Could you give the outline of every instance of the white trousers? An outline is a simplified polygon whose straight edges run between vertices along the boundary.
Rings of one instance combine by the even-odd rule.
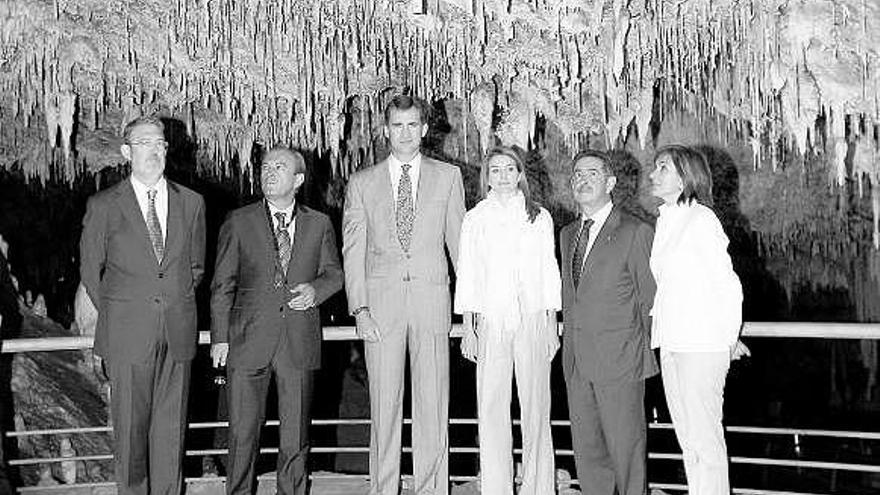
[[[682,450],[689,495],[730,495],[728,460],[722,422],[724,388],[730,360],[728,352],[677,352],[661,351],[661,369],[666,398],[676,435]]]
[[[477,397],[479,444],[481,479],[481,493],[488,495],[512,495],[514,478],[511,413],[512,379],[515,372],[521,415],[521,429],[523,442],[521,495],[551,495],[555,493],[555,474],[554,455],[550,425],[550,361],[547,356],[544,332],[552,332],[556,329],[548,329],[543,314],[527,317],[512,334],[505,334],[488,323],[480,327],[479,350],[477,364]]]

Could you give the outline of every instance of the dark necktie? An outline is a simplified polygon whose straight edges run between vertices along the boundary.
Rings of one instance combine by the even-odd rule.
[[[398,185],[396,217],[398,239],[404,251],[409,251],[411,241],[414,216],[414,212],[412,188],[412,182],[409,173],[411,165],[407,164],[402,164],[401,169],[402,173]]]
[[[162,262],[164,255],[164,243],[162,229],[158,216],[156,206],[156,198],[157,192],[154,188],[147,191],[148,199],[147,223],[149,238],[155,255],[158,262]]]
[[[582,225],[577,237],[572,262],[572,278],[575,288],[577,288],[579,283],[587,250],[590,234],[590,229],[593,223],[594,223],[592,219],[588,219],[582,223]]]
[[[277,225],[275,231],[275,235],[278,248],[278,262],[276,266],[274,281],[276,288],[282,286],[286,278],[287,270],[290,261],[292,244],[290,235],[286,221],[286,215],[282,212],[276,212],[274,215],[277,220]]]

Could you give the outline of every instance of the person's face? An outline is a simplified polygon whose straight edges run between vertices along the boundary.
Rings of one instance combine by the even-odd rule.
[[[495,155],[489,159],[487,166],[487,183],[491,190],[501,194],[511,194],[517,190],[519,180],[522,178],[522,173],[517,168],[516,162],[510,157],[503,155]]]
[[[653,169],[649,176],[652,188],[652,195],[661,199],[667,204],[676,204],[684,188],[683,182],[670,156],[664,154],[657,158]]]
[[[124,143],[121,148],[122,155],[131,162],[131,172],[134,177],[141,182],[148,185],[155,184],[164,173],[167,144],[161,129],[151,124],[141,124],[132,129],[128,142]]]
[[[420,148],[421,140],[427,133],[427,124],[421,122],[420,113],[419,109],[414,106],[404,110],[392,108],[389,114],[389,118],[385,126],[385,134],[389,141],[392,153],[396,156],[408,157],[416,154]]]
[[[304,181],[304,173],[296,173],[296,157],[292,153],[284,152],[270,152],[264,159],[261,166],[261,185],[264,195],[270,202],[286,204],[293,201],[297,190]]]
[[[594,157],[583,157],[574,164],[571,180],[571,185],[576,202],[583,208],[592,209],[600,208],[612,199],[610,194],[616,183],[616,177],[606,173],[601,159]]]

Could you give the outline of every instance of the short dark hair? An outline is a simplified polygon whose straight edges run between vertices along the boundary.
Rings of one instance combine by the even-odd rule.
[[[712,191],[712,179],[707,160],[702,153],[693,148],[681,145],[668,145],[660,148],[656,153],[654,163],[662,156],[668,156],[672,161],[683,184],[683,189],[677,201],[678,204],[685,204],[694,201],[711,208],[713,204]]]
[[[616,175],[610,156],[605,152],[597,150],[584,150],[577,153],[571,161],[571,171],[574,172],[574,168],[580,160],[587,158],[594,158],[599,160],[602,164],[603,168],[603,172],[607,175],[616,177]]]
[[[291,160],[294,167],[294,173],[297,174],[301,173],[306,175],[307,169],[304,157],[300,152],[284,146],[276,146],[265,152],[261,160],[264,161],[271,155],[282,155]]]
[[[123,131],[123,142],[130,145],[131,134],[136,127],[144,125],[151,125],[157,128],[164,134],[164,125],[159,117],[155,115],[148,115],[135,118],[126,124]]]
[[[391,113],[392,110],[404,111],[414,107],[419,111],[420,121],[422,124],[427,123],[428,115],[428,106],[423,100],[409,95],[397,94],[391,98],[385,108],[384,115],[385,122],[387,126]]]

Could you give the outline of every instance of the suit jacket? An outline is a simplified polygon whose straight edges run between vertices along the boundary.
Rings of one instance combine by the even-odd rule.
[[[197,343],[197,323],[195,291],[204,271],[205,231],[204,203],[200,194],[168,180],[168,210],[164,257],[161,263],[156,260],[149,238],[147,227],[130,181],[127,179],[89,198],[80,241],[80,280],[98,311],[98,318],[95,334],[95,353],[109,360],[130,363],[147,362],[159,342],[166,341],[173,360],[180,361],[193,359]]]
[[[615,206],[600,231],[596,235],[593,246],[587,256],[577,291],[574,286],[571,271],[574,244],[580,224],[580,219],[564,227],[560,234],[562,256],[563,302],[564,322],[563,371],[570,376],[576,369],[585,380],[600,383],[618,383],[643,379],[658,373],[657,364],[649,345],[650,319],[649,315],[656,287],[648,264],[654,232],[649,225]]]
[[[282,333],[286,333],[290,344],[285,347],[293,364],[300,369],[316,369],[320,367],[322,337],[318,305],[342,288],[343,280],[332,224],[326,215],[303,206],[296,206],[295,225],[291,257],[288,267],[286,285],[276,289],[274,283],[276,253],[273,229],[266,211],[265,201],[260,201],[231,212],[221,227],[212,290],[212,342],[229,342],[228,366],[255,368],[266,367],[275,354]],[[315,288],[316,306],[303,311],[291,310],[287,304],[292,297],[289,289],[305,281]]]
[[[424,309],[424,318],[435,323],[437,332],[448,332],[451,310],[448,294],[449,267],[444,250],[444,243],[454,265],[457,261],[461,223],[464,215],[464,193],[461,175],[457,167],[422,156],[421,166],[415,204],[415,217],[409,253],[404,252],[398,240],[394,202],[389,167],[387,159],[369,168],[359,171],[352,176],[347,187],[343,223],[343,253],[347,297],[350,310],[367,305],[381,326],[400,312],[400,299],[397,295],[405,282],[413,288],[444,289],[446,298],[430,302]]]

